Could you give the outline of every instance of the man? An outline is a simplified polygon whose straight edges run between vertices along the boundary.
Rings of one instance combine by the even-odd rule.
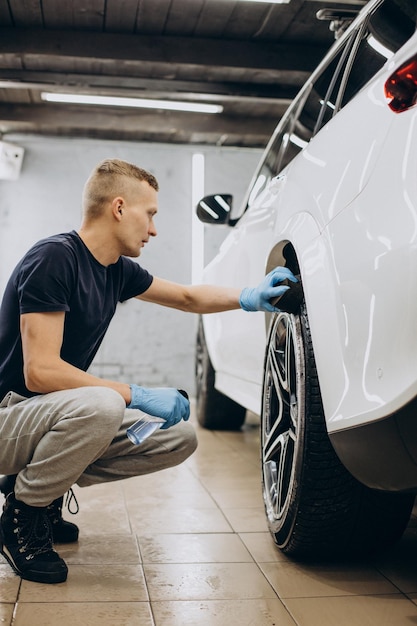
[[[239,290],[213,286],[183,286],[152,276],[128,257],[138,257],[143,247],[157,234],[154,221],[157,210],[158,183],[153,175],[131,164],[118,160],[105,160],[97,166],[86,183],[83,195],[83,220],[79,230],[50,237],[35,244],[17,265],[8,282],[0,310],[0,437],[1,442],[0,471],[4,476],[0,486],[6,497],[0,524],[0,551],[20,577],[36,582],[55,583],[66,581],[68,568],[53,548],[53,542],[77,541],[78,526],[63,520],[61,512],[63,496],[75,482],[81,487],[130,477],[167,468],[185,460],[197,447],[195,434],[189,423],[189,401],[175,389],[151,388],[95,377],[87,371],[101,343],[118,303],[134,297],[141,300],[196,313],[208,313],[243,308],[247,310],[275,310],[268,301],[289,287],[275,286],[286,277],[295,280],[287,268],[272,271],[258,288]],[[126,429],[138,419],[139,411],[163,418],[164,426],[139,446],[133,445],[126,436]]]

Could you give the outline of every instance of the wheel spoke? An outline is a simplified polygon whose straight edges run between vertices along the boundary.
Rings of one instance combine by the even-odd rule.
[[[277,471],[277,483],[276,492],[277,490],[276,508],[275,512],[278,516],[282,510],[284,502],[283,501],[287,496],[287,492],[283,489],[284,485],[284,480],[287,457],[288,445],[289,433],[286,433],[280,436],[281,452],[279,459]]]
[[[282,435],[280,433],[277,437],[276,431],[278,431],[277,426],[272,432],[266,439],[264,444],[263,455],[263,462],[267,463],[275,459],[280,456],[281,450],[281,439]]]
[[[291,422],[293,432],[295,433],[297,429],[298,418],[299,412],[298,401],[295,393],[294,392],[291,396],[290,405],[290,409],[289,414]]]
[[[289,345],[291,342],[291,337],[292,333],[287,321],[285,318],[279,326],[275,340],[268,348],[268,355],[271,362],[271,366],[270,368],[277,390],[280,388],[284,390],[288,390],[288,381],[287,377],[288,373],[289,358]]]
[[[264,403],[267,407],[267,417],[264,430],[263,453],[264,461],[267,462],[273,459],[279,447],[279,436],[283,429],[283,406],[281,394],[275,383],[274,379],[267,388],[267,396]]]

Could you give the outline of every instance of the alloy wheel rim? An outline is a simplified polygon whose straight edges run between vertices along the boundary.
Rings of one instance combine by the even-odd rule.
[[[262,464],[265,507],[270,524],[279,529],[285,519],[291,500],[295,475],[295,463],[301,442],[300,421],[300,412],[304,410],[304,356],[299,317],[280,312],[274,319],[266,354],[261,425],[262,429]]]

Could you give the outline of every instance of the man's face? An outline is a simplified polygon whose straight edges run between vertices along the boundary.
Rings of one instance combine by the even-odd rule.
[[[158,209],[157,204],[157,192],[145,181],[134,181],[124,199],[124,203],[120,209],[122,211],[121,216],[119,233],[120,241],[123,249],[121,253],[126,256],[136,257],[140,255],[143,248],[150,238],[157,235],[154,219]]]

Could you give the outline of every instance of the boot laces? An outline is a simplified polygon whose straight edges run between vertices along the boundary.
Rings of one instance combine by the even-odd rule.
[[[72,488],[70,488],[66,494],[65,499],[65,505],[67,508],[68,512],[72,514],[73,515],[77,514],[79,511],[79,505],[76,497],[74,492]],[[74,506],[74,510],[71,509],[72,505],[73,502]]]
[[[64,503],[64,497],[60,497],[52,502],[47,508],[49,515],[50,522],[54,525],[58,524],[62,522],[62,510]],[[76,497],[74,492],[71,487],[65,496],[65,505],[68,511],[73,515],[77,514],[79,511],[79,505]]]
[[[30,513],[23,507],[16,505],[13,508],[13,522],[16,526],[13,532],[16,534],[19,552],[27,555],[24,557],[28,560],[32,559],[39,555],[53,551],[52,536],[52,530],[45,508],[39,508],[31,507]]]

